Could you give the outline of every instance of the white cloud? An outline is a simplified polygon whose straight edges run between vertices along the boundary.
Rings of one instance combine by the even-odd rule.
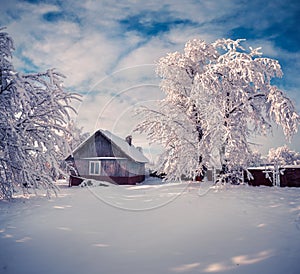
[[[177,51],[182,51],[185,43],[192,38],[199,38],[208,41],[213,41],[228,35],[229,30],[242,26],[251,28],[258,31],[270,27],[272,22],[282,23],[289,17],[286,9],[278,10],[277,15],[268,14],[268,9],[274,11],[274,0],[260,9],[250,9],[250,7],[259,7],[258,2],[254,1],[248,4],[241,1],[183,1],[133,1],[102,0],[98,1],[72,1],[52,2],[57,4],[42,3],[32,4],[23,1],[13,0],[5,2],[1,7],[3,11],[0,20],[0,24],[6,24],[8,31],[13,37],[17,49],[14,62],[17,69],[31,69],[44,70],[51,67],[55,67],[67,76],[65,84],[68,88],[87,94],[79,110],[78,122],[88,130],[101,126],[108,128],[117,124],[118,130],[120,135],[132,129],[137,118],[130,118],[133,108],[137,104],[161,98],[162,94],[154,86],[159,84],[159,79],[155,76],[153,63],[168,52]],[[275,45],[273,37],[267,35],[260,38],[254,38],[248,41],[251,46],[255,47],[262,46],[265,55],[286,60],[289,65],[283,68],[290,85],[293,89],[290,93],[295,100],[299,111],[300,105],[296,92],[299,85],[298,74],[299,62],[299,54],[282,50]],[[164,23],[167,27],[161,32],[147,34],[137,26],[126,25],[119,23],[123,19],[129,19],[135,16],[141,21],[146,20],[150,26],[151,20]],[[67,13],[66,17],[59,20],[46,21],[44,16],[50,12]],[[257,24],[256,16],[263,19]],[[101,115],[101,124],[96,120]]]

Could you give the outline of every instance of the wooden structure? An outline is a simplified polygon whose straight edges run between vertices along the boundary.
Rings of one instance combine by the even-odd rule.
[[[249,185],[256,186],[262,185],[269,186],[274,186],[275,184],[273,175],[274,169],[274,167],[257,167],[255,168],[249,168],[248,171],[252,174],[253,178],[253,180],[249,180],[245,177],[245,183],[246,181]],[[300,166],[298,165],[291,165],[287,166],[281,167],[279,169],[279,186],[282,187],[300,187]],[[265,175],[269,173],[269,176]]]
[[[284,168],[283,175],[280,175],[280,186],[283,187],[300,187],[300,166],[285,166]]]
[[[74,186],[78,185],[85,179],[93,179],[101,181],[106,181],[118,184],[135,184],[141,182],[145,179],[145,164],[149,161],[143,154],[141,148],[133,147],[131,135],[124,140],[106,130],[98,130],[78,147],[73,152],[66,160],[70,168],[70,178],[69,185]]]

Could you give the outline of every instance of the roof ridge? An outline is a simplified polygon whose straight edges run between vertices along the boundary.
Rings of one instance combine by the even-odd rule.
[[[149,161],[142,152],[138,149],[133,144],[129,145],[126,141],[126,140],[114,134],[108,130],[99,129],[98,131],[102,133],[106,137],[123,152],[130,158],[135,161],[138,162],[142,162],[144,163],[149,162]],[[122,147],[125,146],[126,146],[126,148]],[[94,133],[95,134],[97,131]]]

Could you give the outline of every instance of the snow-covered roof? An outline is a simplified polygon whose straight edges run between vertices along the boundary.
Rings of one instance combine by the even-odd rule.
[[[133,145],[129,145],[125,140],[111,133],[110,131],[106,130],[98,130],[107,138],[122,151],[128,156],[132,159],[137,162],[146,163],[150,161],[144,156],[142,152]]]
[[[274,165],[268,165],[266,166],[250,167],[249,166],[248,170],[269,170],[274,169]],[[299,169],[300,167],[300,165],[283,165],[278,167],[283,168],[295,168]]]
[[[84,146],[84,144],[98,132],[99,132],[103,135],[109,140],[118,148],[123,152],[130,158],[136,162],[145,163],[149,162],[149,161],[143,154],[140,150],[133,145],[129,145],[125,140],[113,134],[110,131],[101,129],[97,131],[89,137],[75,149],[74,148],[73,153],[79,149]]]
[[[300,167],[300,165],[286,165],[282,167],[287,168],[295,168],[299,169]]]

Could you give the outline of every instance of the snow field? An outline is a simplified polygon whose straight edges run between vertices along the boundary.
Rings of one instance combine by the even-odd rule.
[[[296,273],[300,271],[299,255],[300,251],[300,189],[239,186],[212,188],[209,183],[195,184],[184,183],[163,185],[147,182],[143,185],[131,186],[86,187],[61,188],[59,197],[49,200],[39,197],[19,198],[10,203],[4,201],[0,202],[0,273],[6,274],[31,273],[150,273]]]

